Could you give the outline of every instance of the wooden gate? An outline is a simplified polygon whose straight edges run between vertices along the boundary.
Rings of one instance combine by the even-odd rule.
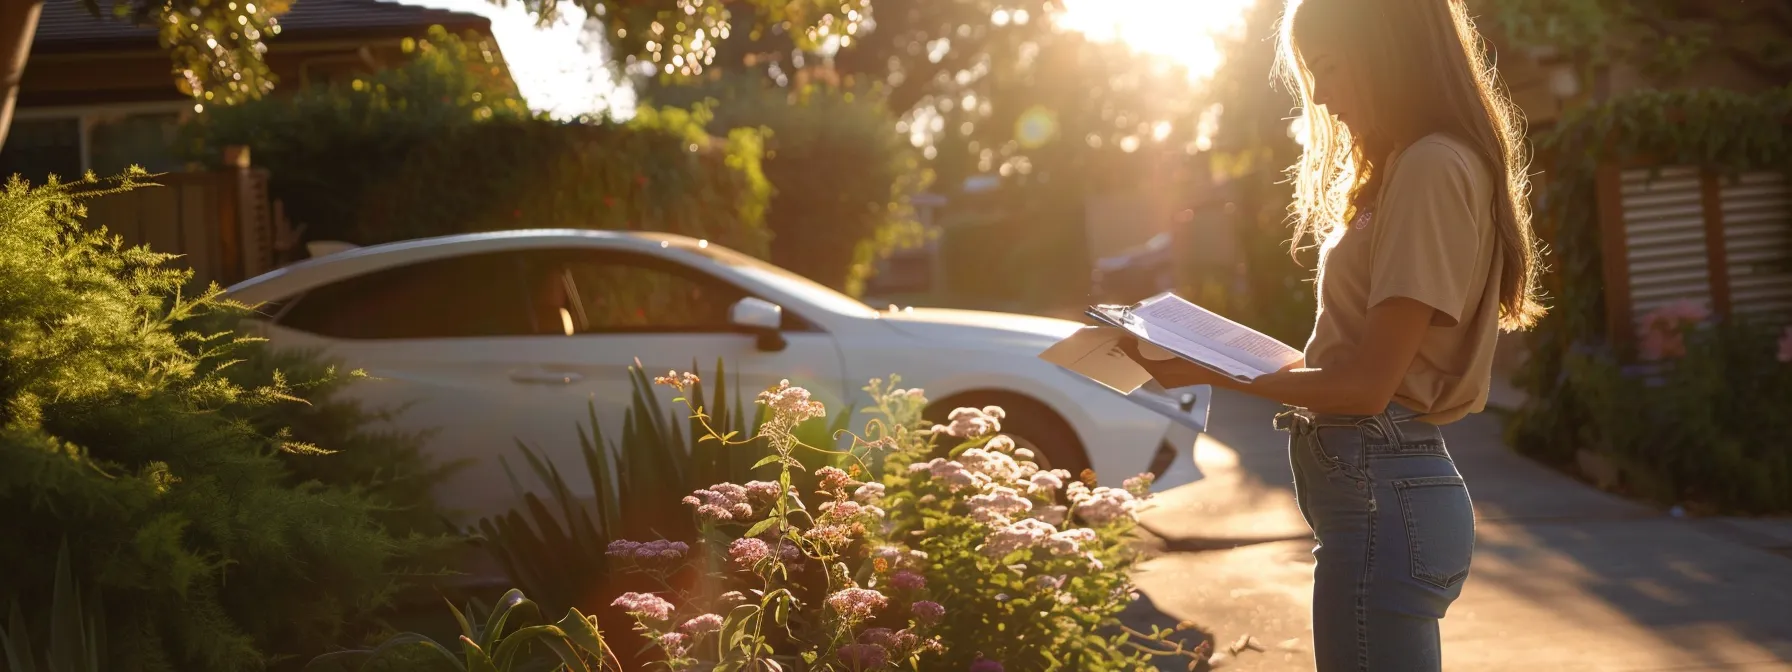
[[[1706,306],[1719,316],[1743,315],[1772,322],[1792,316],[1792,187],[1785,173],[1761,172],[1727,176],[1689,166],[1621,168],[1606,165],[1597,178],[1609,331],[1615,339],[1632,339],[1649,312],[1676,301],[1689,300]]]

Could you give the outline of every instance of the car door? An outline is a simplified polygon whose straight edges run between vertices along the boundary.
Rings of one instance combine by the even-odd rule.
[[[629,257],[548,251],[516,251],[458,256],[384,270],[317,288],[298,298],[268,330],[277,345],[318,348],[369,374],[370,380],[351,386],[352,395],[375,407],[398,410],[392,421],[401,429],[430,432],[426,451],[435,459],[469,464],[438,489],[439,500],[471,517],[501,513],[518,504],[504,463],[527,490],[540,487],[519,458],[517,443],[529,445],[572,474],[583,473],[577,433],[594,404],[605,436],[618,439],[632,394],[627,369],[638,357],[650,372],[689,368],[694,359],[711,375],[716,357],[724,357],[747,392],[764,386],[778,371],[826,389],[839,386],[839,359],[830,338],[819,332],[792,333],[785,351],[760,352],[754,337],[724,326],[727,310],[738,289],[661,265],[628,264]],[[588,481],[570,477],[575,494],[590,495]]]
[[[809,390],[836,411],[846,397],[840,354],[833,337],[789,310],[775,338],[765,338],[734,323],[732,316],[735,305],[751,295],[742,288],[700,270],[658,257],[621,251],[575,251],[536,256],[529,279],[541,323],[559,323],[563,336],[534,342],[533,359],[540,363],[542,386],[563,388],[574,418],[586,418],[586,389],[597,395],[599,421],[618,429],[631,395],[629,367],[638,361],[650,377],[673,371],[696,371],[712,394],[719,382],[726,385],[732,398],[738,390],[742,409],[752,412],[753,395],[786,379]],[[661,387],[659,395],[669,414],[688,415],[689,410],[668,400],[675,395]],[[540,441],[552,441],[560,429],[542,428]],[[715,379],[718,360],[726,367],[727,381]]]

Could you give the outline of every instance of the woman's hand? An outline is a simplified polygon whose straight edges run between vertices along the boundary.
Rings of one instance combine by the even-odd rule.
[[[1209,385],[1224,386],[1232,380],[1203,366],[1178,357],[1162,360],[1147,358],[1141,354],[1137,339],[1132,336],[1124,336],[1118,345],[1127,356],[1146,370],[1162,387],[1170,389],[1198,385]]]

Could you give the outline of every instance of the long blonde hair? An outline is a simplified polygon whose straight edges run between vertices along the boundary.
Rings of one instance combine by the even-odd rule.
[[[1430,133],[1446,133],[1471,146],[1496,174],[1494,212],[1500,269],[1500,326],[1508,331],[1531,327],[1546,311],[1538,295],[1539,249],[1532,229],[1522,115],[1510,101],[1461,0],[1287,0],[1280,30],[1278,69],[1302,102],[1308,134],[1300,161],[1291,170],[1295,191],[1292,213],[1295,223],[1294,247],[1310,236],[1317,240],[1335,234],[1379,195],[1388,156]],[[1363,111],[1356,133],[1314,101],[1315,81],[1301,49],[1320,41],[1362,75],[1354,85]]]

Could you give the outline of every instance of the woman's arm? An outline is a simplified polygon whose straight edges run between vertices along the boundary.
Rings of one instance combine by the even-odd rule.
[[[1387,407],[1417,352],[1436,311],[1432,307],[1411,298],[1395,297],[1376,305],[1368,312],[1368,324],[1353,359],[1341,366],[1320,369],[1304,368],[1304,361],[1246,384],[1217,374],[1201,366],[1181,359],[1153,360],[1139,356],[1136,343],[1124,343],[1125,351],[1166,388],[1205,384],[1233,389],[1286,404],[1326,413],[1364,415],[1379,413]]]

